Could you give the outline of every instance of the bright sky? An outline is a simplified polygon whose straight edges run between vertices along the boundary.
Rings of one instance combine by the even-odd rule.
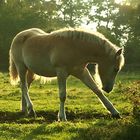
[[[86,23],[83,22],[81,26],[81,28],[88,29],[95,31],[96,31],[97,23],[93,23],[93,22],[88,24],[87,26]],[[126,1],[124,0],[115,0],[115,3],[120,4],[122,4]],[[101,24],[104,25],[106,24],[102,22]],[[93,11],[90,12],[92,13],[93,12],[94,14],[94,9]],[[83,20],[84,22],[84,19]],[[86,20],[85,19],[85,21],[86,21]],[[93,15],[93,14],[92,14],[92,15]]]
[[[87,17],[83,18],[83,22],[81,26],[81,28],[88,29],[95,31],[96,31],[97,23],[93,22],[92,22],[87,25],[86,21],[87,22],[86,18]],[[115,2],[115,3],[119,4],[123,4],[125,0],[114,0]],[[92,14],[92,11],[94,13],[94,8],[93,6],[93,11],[92,10],[91,13],[93,16],[94,14]],[[102,22],[101,24],[104,25],[106,24]],[[50,0],[44,0],[47,1],[52,1]],[[87,1],[89,0],[84,0]],[[59,1],[60,0],[58,0],[58,1]],[[84,22],[84,21],[85,21],[86,22]]]
[[[122,4],[125,0],[116,0],[114,1],[118,4]]]

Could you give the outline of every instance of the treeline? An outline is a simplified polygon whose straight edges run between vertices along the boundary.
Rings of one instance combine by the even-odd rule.
[[[0,70],[7,70],[8,66],[8,54],[11,42],[14,36],[19,32],[25,29],[35,27],[40,28],[46,31],[46,32],[50,32],[57,29],[65,27],[79,27],[83,25],[86,25],[92,28],[91,24],[97,24],[97,31],[102,33],[113,42],[118,45],[125,48],[126,65],[126,69],[132,69],[130,68],[140,69],[139,65],[140,63],[140,0],[127,0],[123,3],[119,4],[115,3],[115,0],[0,0]]]

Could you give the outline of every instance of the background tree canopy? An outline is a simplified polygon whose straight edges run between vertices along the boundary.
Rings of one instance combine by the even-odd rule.
[[[126,67],[124,68],[129,70],[133,68],[140,70],[140,29],[139,31],[140,25],[140,0],[126,0],[121,3],[117,3],[117,0],[33,0],[0,0],[0,70],[8,70],[8,54],[11,42],[14,36],[19,32],[25,29],[35,27],[40,28],[46,31],[46,32],[50,32],[57,29],[65,27],[79,27],[85,25],[92,29],[92,25],[96,24],[97,31],[102,33],[113,42],[119,46],[125,47]]]

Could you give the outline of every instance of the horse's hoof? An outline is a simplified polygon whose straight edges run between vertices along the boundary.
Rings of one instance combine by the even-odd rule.
[[[68,120],[65,118],[58,118],[58,122],[66,122]]]
[[[33,110],[31,110],[28,115],[28,117],[31,117],[36,118],[37,116],[35,111]]]
[[[22,109],[21,112],[22,115],[24,116],[28,116],[28,110],[26,109]]]
[[[112,114],[111,118],[112,117],[114,119],[120,119],[123,118],[119,115],[121,114]]]
[[[66,116],[67,115],[63,114],[58,113],[58,122],[63,122],[67,121]]]
[[[66,122],[68,120],[66,119],[58,119],[58,122]]]

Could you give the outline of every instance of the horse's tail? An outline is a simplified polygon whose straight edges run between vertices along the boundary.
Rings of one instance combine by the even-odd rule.
[[[18,83],[19,79],[17,69],[15,64],[12,58],[11,51],[10,49],[9,54],[9,72],[10,78],[10,82],[12,85],[16,85]]]

